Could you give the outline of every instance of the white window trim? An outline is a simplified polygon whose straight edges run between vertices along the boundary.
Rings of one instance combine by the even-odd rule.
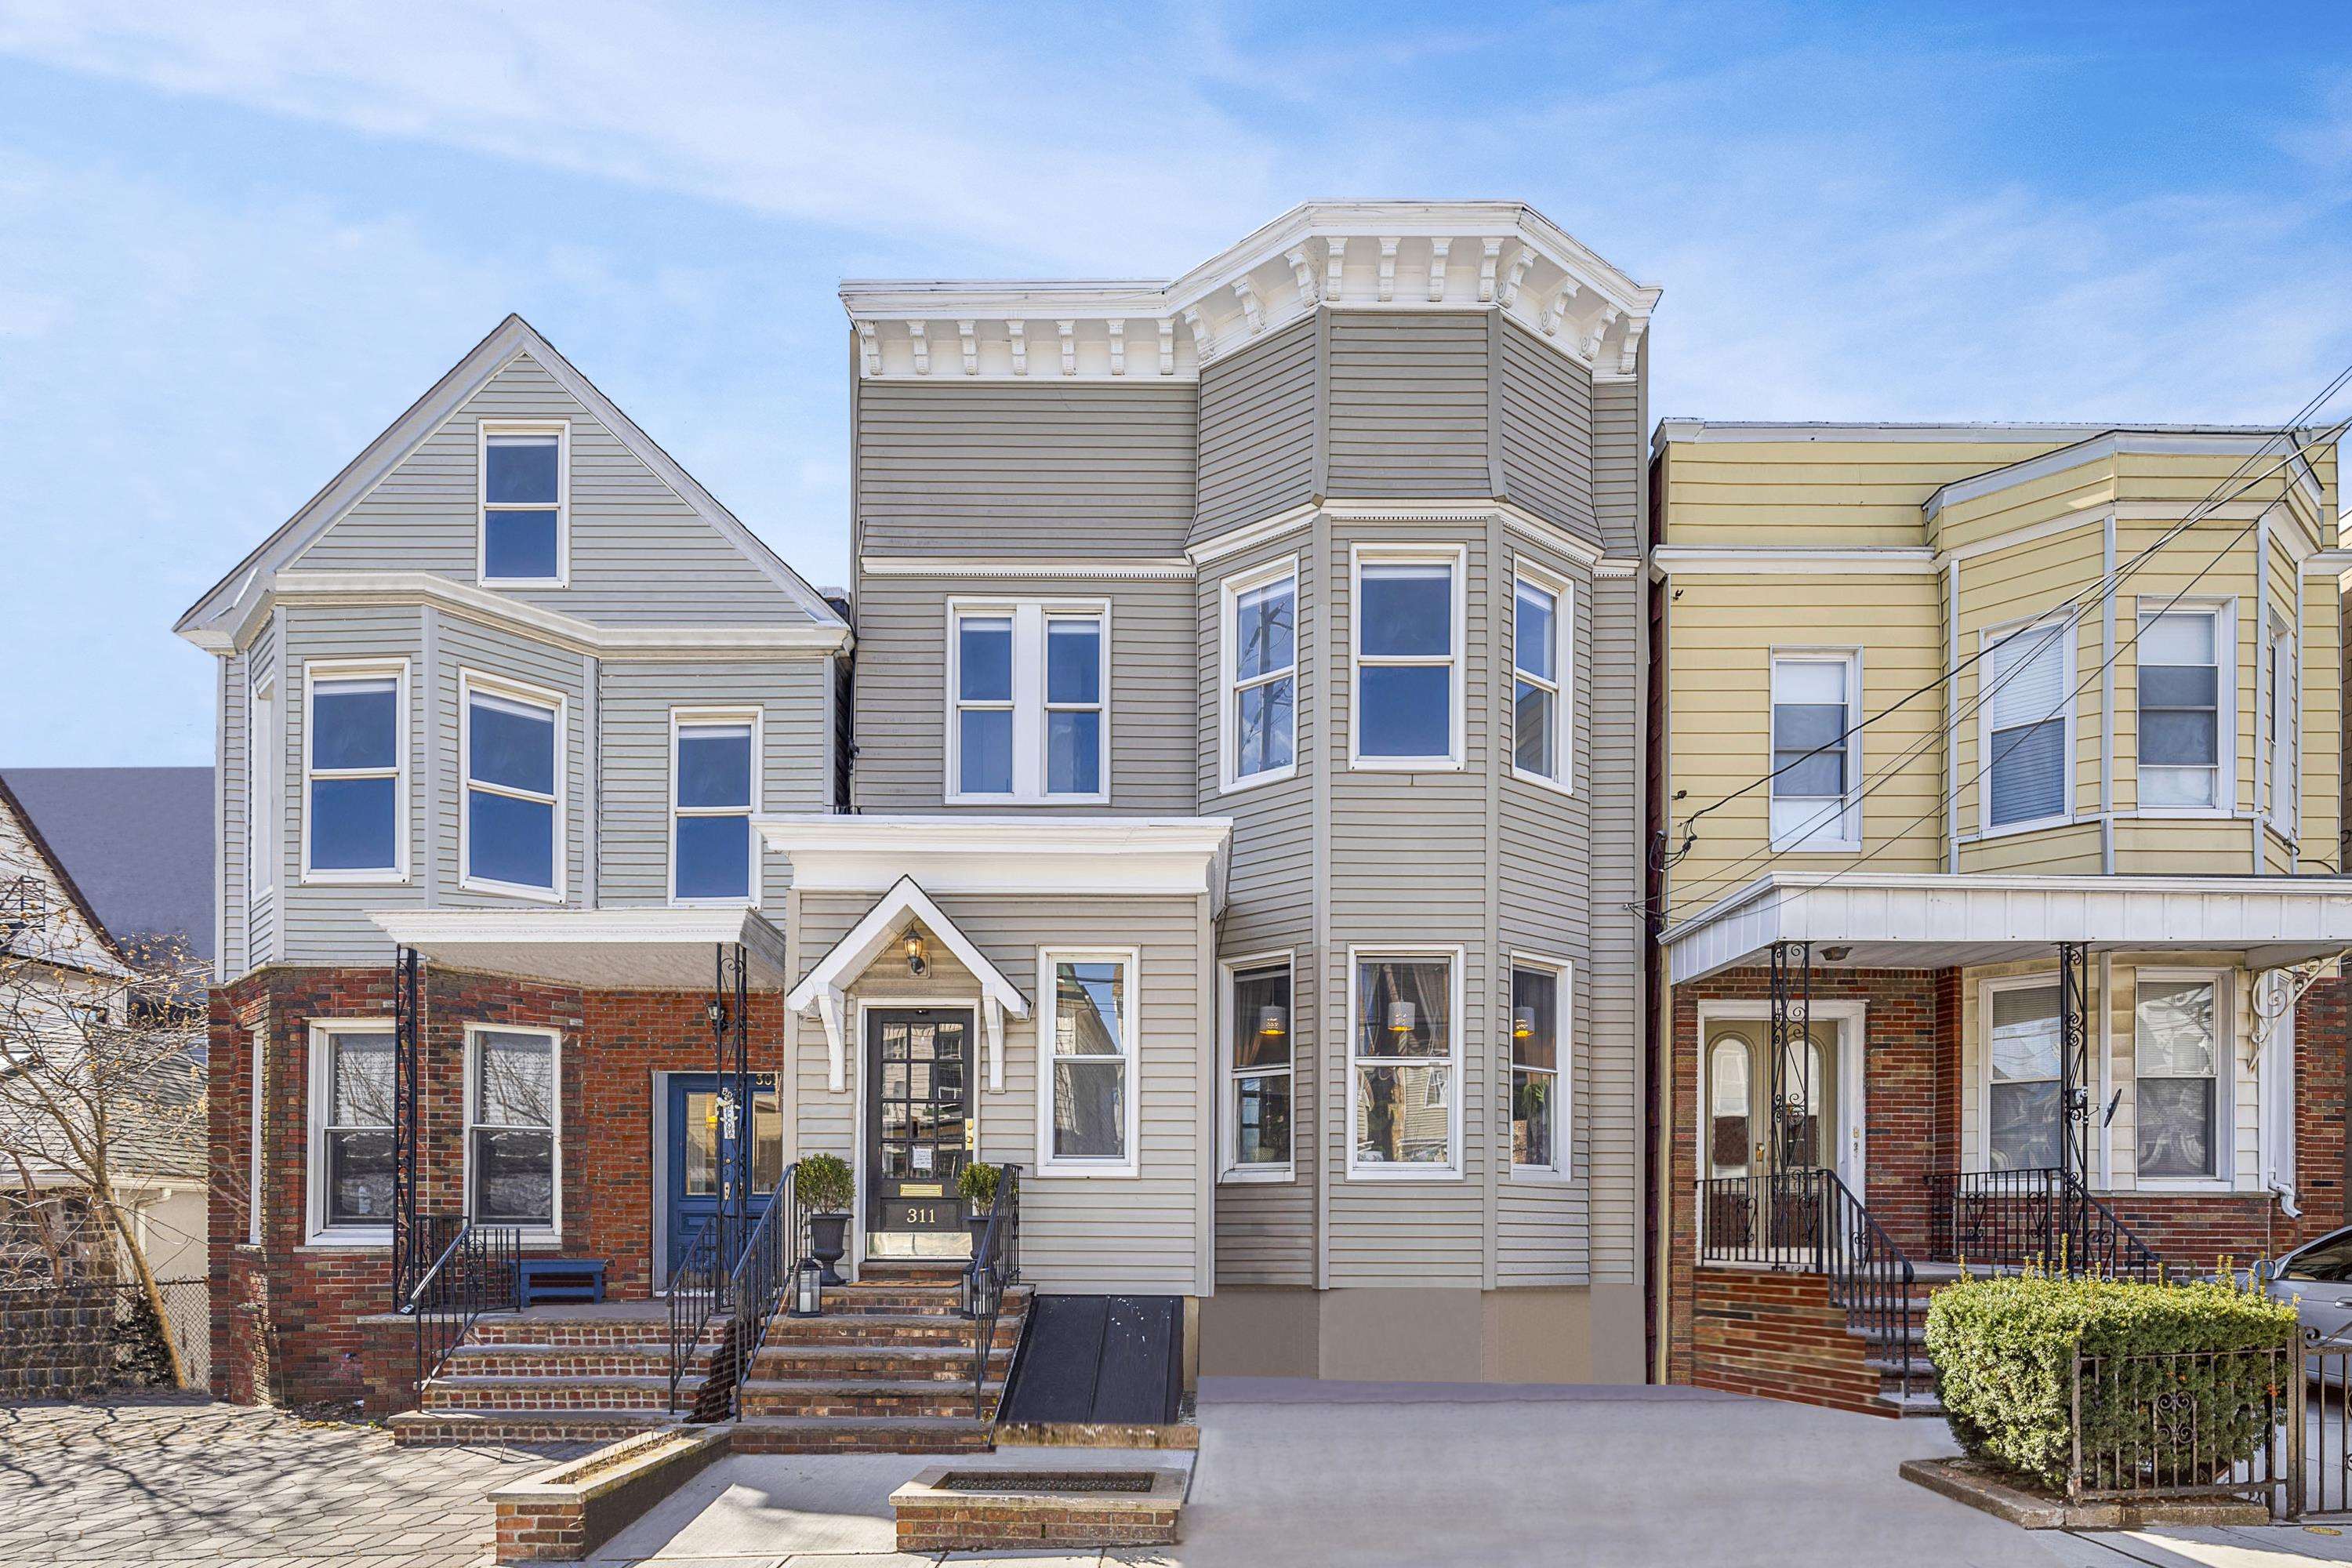
[[[1989,839],[2071,824],[2075,820],[2076,742],[2078,731],[2075,665],[2078,628],[2060,617],[2044,615],[2017,620],[1984,629],[1979,634],[1979,656],[1977,665],[1978,749],[1976,758],[1979,838]],[[2063,695],[2062,754],[2063,763],[2061,813],[1995,826],[1992,820],[1993,702],[1983,698],[1995,678],[1990,674],[1993,647],[2013,637],[2051,625],[2062,628],[2056,641],[2061,652],[2060,689]]]
[[[1573,582],[1521,556],[1516,561],[1512,587],[1512,652],[1507,710],[1512,719],[1509,755],[1513,778],[1572,795],[1575,791],[1574,758],[1576,732],[1574,665],[1576,596]],[[1549,775],[1524,771],[1517,763],[1516,723],[1516,685],[1521,675],[1517,661],[1517,590],[1521,583],[1555,597],[1552,642],[1554,679],[1547,684],[1541,678],[1530,678],[1534,685],[1549,685],[1554,693],[1553,771]]]
[[[946,804],[1108,805],[1111,798],[1112,725],[1112,618],[1110,603],[1104,599],[1023,599],[950,597],[946,605],[946,679],[944,690],[943,798]],[[1049,617],[1098,617],[1099,709],[1097,777],[1102,788],[1091,794],[1045,793],[1046,711],[1045,625]],[[1013,790],[1003,794],[969,793],[961,789],[960,706],[960,620],[969,616],[1006,616],[1012,619]]]
[[[263,1241],[263,1197],[265,1184],[264,1138],[267,1131],[265,1111],[268,1091],[268,1023],[266,1019],[247,1031],[250,1079],[248,1115],[249,1139],[247,1167],[248,1185],[246,1246],[259,1247]]]
[[[2273,829],[2291,841],[2299,839],[2300,817],[2301,709],[2300,649],[2295,633],[2283,617],[2272,616],[2266,620],[2262,671],[2269,704],[2271,736],[2265,763],[2268,797],[2264,808]]]
[[[541,902],[562,903],[566,898],[568,863],[568,718],[566,700],[561,693],[463,668],[459,671],[457,805],[459,883],[461,889]],[[538,795],[486,782],[478,784],[471,776],[470,723],[472,698],[477,692],[551,711],[552,733],[551,889],[473,876],[470,865],[470,794],[475,788],[515,799],[541,804]]]
[[[677,825],[682,816],[745,816],[755,819],[763,808],[764,708],[757,706],[738,707],[674,707],[669,710],[665,889],[672,907],[761,907],[761,840],[756,829],[748,830],[747,899],[681,898],[677,891]],[[751,727],[749,809],[681,806],[678,800],[678,758],[682,729],[747,722]]]
[[[2134,816],[2156,820],[2229,819],[2237,816],[2237,679],[2239,658],[2234,598],[2184,598],[2174,604],[2150,595],[2157,608],[2136,612],[2135,631],[2144,630],[2147,621],[2158,614],[2202,614],[2213,616],[2217,681],[2215,804],[2209,807],[2145,806],[2138,802],[2138,727],[2137,675],[2140,641],[2136,634],[2132,645],[2135,672],[2134,706],[2134,748],[2129,760],[2134,771]]]
[[[315,1247],[362,1249],[389,1248],[393,1241],[393,1226],[330,1226],[327,1222],[325,1139],[331,1090],[329,1038],[337,1034],[395,1034],[396,1023],[389,1018],[336,1018],[311,1021],[309,1026],[307,1117],[305,1130],[306,1245]]]
[[[1777,708],[1777,676],[1780,661],[1843,661],[1847,667],[1847,752],[1846,791],[1839,814],[1838,833],[1833,840],[1801,843],[1770,839],[1773,853],[1851,855],[1863,849],[1864,710],[1863,702],[1864,651],[1860,647],[1772,647],[1768,658],[1767,773],[1776,773],[1770,709]],[[1766,812],[1768,837],[1770,832],[1771,791],[1768,785]]]
[[[1036,1037],[1038,1063],[1036,1174],[1048,1177],[1091,1177],[1129,1179],[1139,1176],[1141,1087],[1140,1032],[1140,949],[1131,947],[1043,947],[1039,948]],[[1125,965],[1124,1047],[1127,1076],[1126,1111],[1122,1160],[1056,1158],[1052,1153],[1054,1095],[1052,1074],[1058,1001],[1055,966],[1063,962],[1082,963],[1115,962]]]
[[[1219,1110],[1219,1182],[1230,1184],[1286,1183],[1295,1179],[1297,1133],[1298,982],[1296,950],[1283,949],[1231,957],[1219,961],[1219,1076],[1222,1090]],[[1236,1091],[1241,1076],[1234,1060],[1234,1038],[1238,1018],[1235,997],[1236,976],[1245,972],[1267,970],[1279,966],[1285,969],[1290,983],[1289,1025],[1290,1061],[1286,1068],[1252,1070],[1250,1077],[1286,1076],[1293,1085],[1290,1155],[1283,1161],[1244,1163],[1237,1159]]]
[[[1302,637],[1297,616],[1300,603],[1298,556],[1294,552],[1223,580],[1221,585],[1218,690],[1220,694],[1220,793],[1232,794],[1297,777]],[[1294,611],[1292,660],[1288,668],[1293,688],[1291,763],[1244,776],[1238,773],[1239,707],[1238,669],[1238,600],[1243,595],[1286,580],[1291,583]],[[1280,676],[1276,671],[1255,682],[1260,685]]]
[[[2017,989],[2058,989],[2063,984],[2060,973],[2054,969],[2040,973],[1987,978],[1979,981],[1976,1048],[1978,1058],[1974,1087],[1978,1105],[1977,1161],[1976,1171],[1992,1172],[1990,1096],[1994,1080],[1992,1044],[1994,994]],[[2085,1000],[2095,1016],[2085,1020],[2085,1026],[2092,1031],[2091,1052],[2096,1053],[2095,1012],[2105,1004],[2105,994],[2095,990],[2092,997]],[[2062,1140],[2064,1135],[2064,1107],[2060,1107]],[[2053,1076],[2053,1082],[2063,1082],[2063,1071]],[[2060,1050],[2064,1050],[2062,1022]]]
[[[524,1242],[560,1242],[563,1228],[562,1079],[563,1037],[560,1030],[541,1026],[470,1022],[465,1026],[461,1185],[466,1214],[474,1214],[474,1132],[478,1129],[481,1037],[492,1034],[536,1036],[550,1041],[551,1068],[551,1137],[552,1184],[551,1224],[514,1226]]]
[[[1380,945],[1349,946],[1346,973],[1347,998],[1344,1067],[1347,1082],[1344,1130],[1347,1181],[1390,1182],[1461,1182],[1465,1172],[1463,1136],[1465,1093],[1464,1046],[1465,949],[1460,945]],[[1382,1064],[1444,1061],[1451,1069],[1452,1082],[1449,1136],[1451,1159],[1446,1165],[1358,1163],[1356,1131],[1360,1099],[1357,1069],[1360,1059],[1357,1047],[1360,968],[1365,961],[1432,959],[1440,957],[1449,963],[1449,1051],[1445,1058],[1380,1058]]]
[[[411,875],[411,728],[409,664],[405,658],[305,662],[302,668],[302,790],[300,814],[301,882],[310,885],[390,885],[408,882]],[[316,731],[314,709],[318,684],[338,680],[380,679],[388,676],[395,680],[394,867],[376,869],[316,869],[311,866],[312,784],[316,777],[375,776],[378,770],[332,770],[322,775],[312,766]]]
[[[1466,549],[1460,545],[1350,545],[1349,656],[1350,678],[1349,763],[1352,770],[1412,772],[1459,771],[1465,766],[1465,722]],[[1359,751],[1362,733],[1362,670],[1368,659],[1360,651],[1362,633],[1362,571],[1367,564],[1444,564],[1451,569],[1452,599],[1450,651],[1446,658],[1449,672],[1449,752],[1443,756],[1365,756]],[[1372,665],[1424,666],[1436,662],[1436,656],[1371,656]]]
[[[482,420],[478,424],[477,578],[484,586],[566,588],[569,584],[570,422],[566,420]],[[489,575],[487,563],[487,523],[491,506],[487,495],[488,452],[491,437],[551,436],[557,438],[556,575],[550,578],[501,578]],[[498,510],[545,510],[544,506],[500,503]]]
[[[249,693],[247,748],[247,902],[271,895],[275,890],[282,826],[282,732],[276,677],[273,673],[254,683]]]
[[[2225,1193],[2236,1190],[2237,1021],[2233,971],[2226,967],[2137,965],[2133,975],[2131,1069],[2133,1112],[2133,1190],[2160,1193]],[[2140,985],[2150,981],[2210,984],[2214,990],[2215,1041],[2214,1175],[2189,1177],[2143,1176],[2138,1170],[2139,1074],[2137,1043]]]
[[[1507,955],[1502,1068],[1504,1076],[1502,1142],[1509,1182],[1521,1184],[1557,1184],[1573,1182],[1575,994],[1573,961],[1538,952],[1513,952]],[[1520,970],[1550,973],[1557,984],[1554,1131],[1554,1161],[1541,1165],[1524,1165],[1510,1157],[1509,1131],[1515,1072],[1510,1033],[1513,1013],[1507,995],[1514,972]]]

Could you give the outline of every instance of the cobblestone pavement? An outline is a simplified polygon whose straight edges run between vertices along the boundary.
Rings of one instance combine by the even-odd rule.
[[[106,1403],[0,1405],[0,1564],[184,1564],[191,1568],[299,1568],[333,1563],[366,1568],[469,1568],[488,1559],[493,1521],[487,1491],[582,1450],[583,1446],[398,1449],[380,1428],[354,1423],[300,1420],[284,1412],[160,1395]]]

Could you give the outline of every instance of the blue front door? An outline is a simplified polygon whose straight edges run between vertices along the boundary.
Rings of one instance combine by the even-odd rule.
[[[700,1225],[719,1212],[722,1190],[718,1119],[718,1077],[713,1074],[672,1073],[667,1077],[667,1277],[676,1271],[684,1248]],[[782,1122],[772,1074],[752,1074],[754,1105],[748,1213],[756,1218],[782,1173]]]

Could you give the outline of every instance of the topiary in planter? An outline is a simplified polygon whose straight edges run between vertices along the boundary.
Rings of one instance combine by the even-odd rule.
[[[2270,1433],[2273,1406],[2300,1381],[2294,1307],[2221,1284],[2159,1285],[2031,1276],[1965,1282],[1936,1292],[1929,1304],[1925,1342],[1954,1436],[1967,1454],[2053,1491],[2065,1489],[2073,1447],[2074,1356],[2096,1359],[2082,1379],[2082,1450],[2089,1487],[2192,1481],[2191,1468],[2219,1473],[2254,1454]],[[2284,1349],[2287,1356],[2210,1354]]]
[[[992,1211],[1001,1177],[1000,1166],[973,1161],[963,1167],[958,1176],[958,1194],[967,1202],[975,1216]]]
[[[851,1171],[844,1160],[827,1152],[806,1156],[799,1162],[795,1185],[796,1195],[804,1207],[817,1214],[845,1213],[851,1206],[854,1192]]]

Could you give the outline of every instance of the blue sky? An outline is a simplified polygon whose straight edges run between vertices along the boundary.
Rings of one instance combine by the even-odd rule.
[[[2326,6],[1486,5],[861,6],[362,4],[156,5],[141,0],[0,0],[0,765],[209,762],[211,660],[169,636],[172,619],[511,309],[525,315],[743,518],[816,581],[845,579],[847,337],[833,290],[841,276],[1172,275],[1301,199],[1322,196],[1523,197],[1665,296],[1654,330],[1653,412],[1727,417],[2283,418],[2352,356],[2352,93],[2340,14]]]

